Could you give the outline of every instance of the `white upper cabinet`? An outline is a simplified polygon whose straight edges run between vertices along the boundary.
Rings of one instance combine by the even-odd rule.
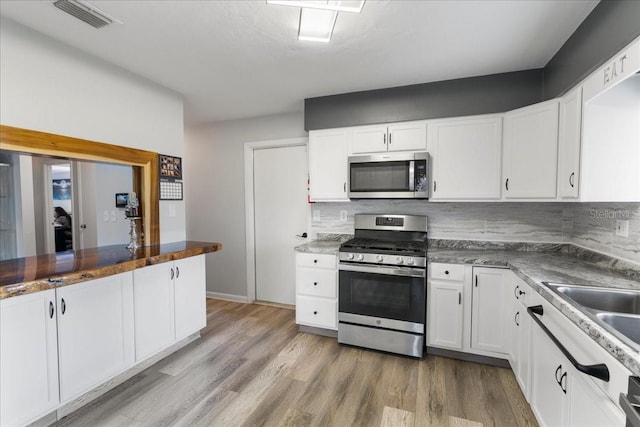
[[[349,154],[362,154],[377,153],[390,151],[415,151],[426,150],[426,122],[406,122],[386,125],[363,126],[351,128],[352,133],[352,137]]]
[[[502,115],[492,115],[428,121],[427,147],[432,159],[432,173],[433,179],[431,200],[500,200],[501,192],[502,119]]]
[[[558,121],[559,101],[555,99],[522,108],[506,113],[504,121],[503,180],[503,194],[505,199],[554,199],[556,195],[557,156],[558,144]]]
[[[334,129],[314,131],[309,132],[308,152],[309,156],[309,196],[311,201],[349,201],[347,194],[347,175],[348,171],[347,160],[347,152],[349,131],[346,127],[342,129]]]
[[[579,86],[563,97],[560,101],[559,147],[558,154],[558,196],[563,199],[576,199],[579,195],[580,164],[581,129],[582,123],[582,86]]]
[[[602,202],[640,202],[640,73],[640,38],[620,52],[584,82],[583,89],[583,110],[582,165],[580,188],[580,200]]]

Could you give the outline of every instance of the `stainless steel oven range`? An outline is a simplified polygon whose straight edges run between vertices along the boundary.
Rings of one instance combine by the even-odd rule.
[[[422,358],[425,344],[426,302],[427,216],[357,214],[355,218],[355,229],[354,238],[342,244],[339,251],[338,341],[342,343]]]

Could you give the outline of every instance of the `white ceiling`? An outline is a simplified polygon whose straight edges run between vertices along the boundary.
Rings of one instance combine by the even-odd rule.
[[[331,43],[297,42],[298,8],[269,5],[263,0],[239,1],[158,1],[154,0],[120,1],[89,0],[92,4],[124,22],[97,30],[61,11],[49,1],[19,1],[1,0],[0,14],[56,39],[145,77],[184,95],[186,123],[198,123],[275,114],[302,110],[304,98],[544,67],[597,4],[597,0],[551,1],[539,0],[422,1],[384,0],[367,0],[361,14],[339,13]]]

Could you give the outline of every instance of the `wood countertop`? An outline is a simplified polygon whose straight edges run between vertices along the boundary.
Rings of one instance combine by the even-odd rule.
[[[221,250],[223,244],[212,242],[184,241],[159,245],[141,247],[133,254],[128,251],[124,245],[117,245],[73,251],[0,261],[0,300],[11,297],[74,284],[133,270],[147,266]]]

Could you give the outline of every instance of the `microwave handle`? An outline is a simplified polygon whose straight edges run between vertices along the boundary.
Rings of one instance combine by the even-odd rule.
[[[415,192],[415,161],[411,160],[410,162],[409,160],[409,191],[413,192],[414,190]]]

